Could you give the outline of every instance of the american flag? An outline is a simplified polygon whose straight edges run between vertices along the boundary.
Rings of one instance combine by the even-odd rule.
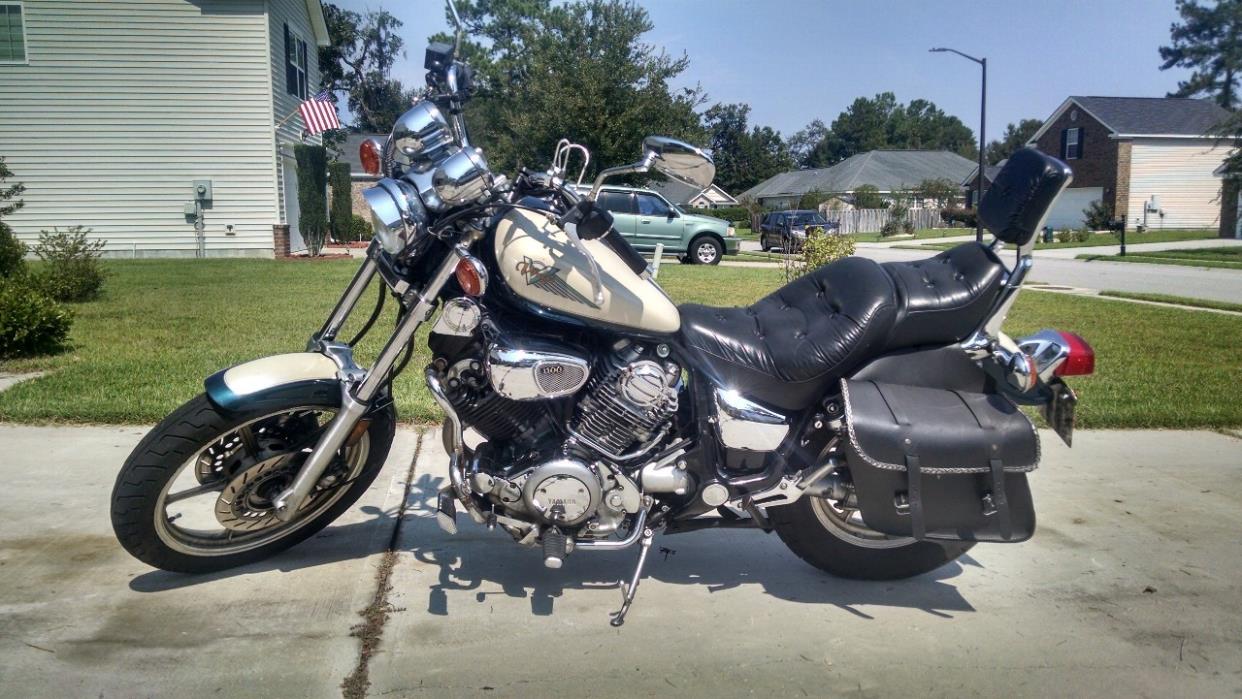
[[[340,129],[341,125],[337,116],[335,106],[331,99],[331,88],[325,88],[307,100],[303,101],[299,106],[299,111],[309,133],[313,135],[329,130]]]

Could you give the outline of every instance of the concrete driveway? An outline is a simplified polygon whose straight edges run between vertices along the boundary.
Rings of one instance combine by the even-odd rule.
[[[1081,432],[1072,451],[1044,433],[1044,467],[1032,477],[1041,520],[1035,539],[1024,544],[979,546],[957,563],[913,580],[872,584],[832,579],[801,563],[773,537],[754,531],[707,532],[659,538],[628,624],[616,630],[606,620],[621,598],[615,582],[630,572],[635,552],[573,555],[561,571],[545,570],[535,552],[517,548],[505,535],[465,524],[455,538],[442,533],[430,517],[431,498],[444,476],[445,458],[438,439],[403,430],[386,469],[355,510],[317,537],[265,563],[213,576],[191,577],[153,571],[121,552],[109,533],[107,500],[115,472],[142,431],[134,428],[55,428],[0,426],[0,471],[7,489],[0,505],[0,685],[2,696],[340,696],[345,678],[372,696],[870,696],[1222,696],[1242,692],[1242,509],[1237,506],[1236,483],[1242,475],[1242,439],[1209,432]],[[353,632],[370,639],[375,653],[363,653]]]

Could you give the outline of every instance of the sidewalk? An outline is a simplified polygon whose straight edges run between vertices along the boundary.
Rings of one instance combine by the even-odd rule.
[[[1079,432],[1073,451],[1043,431],[1044,464],[1031,478],[1041,523],[1033,540],[1019,545],[980,545],[957,563],[911,581],[859,582],[829,578],[796,559],[776,538],[749,529],[658,537],[629,622],[618,630],[607,624],[621,597],[615,582],[631,571],[636,552],[575,553],[560,571],[543,568],[538,552],[518,547],[503,534],[461,520],[457,536],[443,534],[429,515],[447,464],[438,436],[420,437],[404,428],[384,472],[353,511],[318,536],[267,562],[211,576],[191,577],[153,571],[121,551],[108,525],[108,499],[114,474],[144,429],[109,427],[35,427],[0,425],[0,474],[7,486],[0,521],[0,696],[341,696],[340,684],[359,664],[359,641],[351,635],[375,597],[377,566],[393,541],[392,588],[378,605],[390,613],[369,668],[370,696],[714,696],[804,694],[997,696],[1098,695],[1224,696],[1242,689],[1242,540],[1242,515],[1230,484],[1242,477],[1242,440],[1211,432]],[[407,516],[395,520],[412,464],[413,480]]]

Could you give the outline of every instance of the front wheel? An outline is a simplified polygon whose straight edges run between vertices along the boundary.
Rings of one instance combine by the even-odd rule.
[[[724,252],[722,244],[714,238],[710,236],[700,236],[692,241],[690,248],[690,256],[696,264],[716,265],[720,262]]]
[[[392,406],[366,416],[367,424],[342,448],[293,520],[287,523],[277,517],[272,501],[291,481],[339,407],[316,399],[250,412],[224,413],[201,394],[165,418],[138,444],[119,472],[112,495],[111,517],[115,534],[124,548],[141,561],[165,570],[189,573],[213,572],[261,560],[305,540],[334,520],[362,495],[381,470],[394,436],[396,414]]]
[[[857,510],[843,508],[833,501],[819,497],[807,496],[790,505],[772,509],[772,518],[777,534],[794,553],[811,565],[838,577],[865,580],[903,579],[929,572],[955,560],[972,548],[973,542],[918,541],[910,537],[894,537],[869,529],[858,516]]]

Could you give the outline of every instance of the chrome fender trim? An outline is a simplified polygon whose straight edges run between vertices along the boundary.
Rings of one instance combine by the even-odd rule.
[[[275,355],[247,362],[213,374],[204,381],[206,395],[213,404],[227,412],[265,408],[270,404],[285,403],[289,398],[313,396],[320,399],[327,398],[335,402],[340,402],[341,394],[337,363],[324,354],[305,352]]]

